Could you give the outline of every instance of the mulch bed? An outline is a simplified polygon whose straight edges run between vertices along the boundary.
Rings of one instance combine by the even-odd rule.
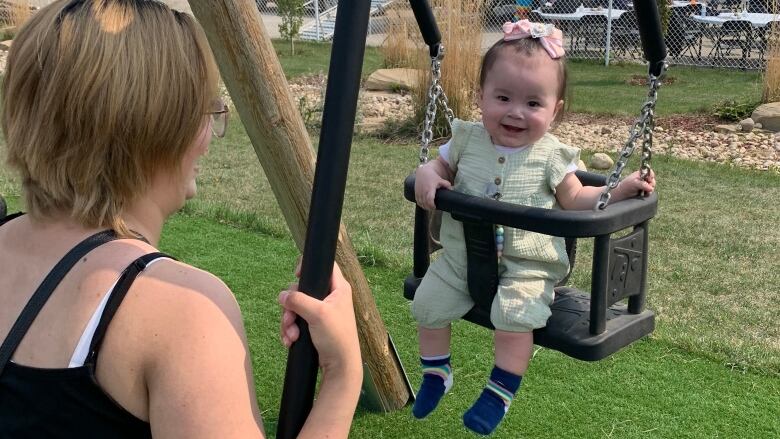
[[[693,115],[678,115],[660,116],[656,117],[656,126],[661,127],[665,130],[676,129],[693,132],[712,131],[715,125],[729,123],[711,115]],[[628,125],[634,122],[637,117],[623,116],[610,116],[596,115],[585,113],[576,113],[570,112],[565,115],[564,120],[577,125]]]

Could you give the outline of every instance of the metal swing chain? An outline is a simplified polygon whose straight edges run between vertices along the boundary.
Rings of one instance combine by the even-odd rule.
[[[429,145],[433,137],[432,127],[435,121],[437,110],[437,102],[441,102],[445,116],[450,124],[454,118],[454,114],[452,110],[449,106],[447,97],[441,85],[441,66],[444,55],[444,46],[439,44],[436,56],[431,58],[431,84],[427,94],[428,100],[423,128],[421,136],[421,144],[419,157],[420,167],[429,161]]]
[[[651,170],[653,131],[655,126],[654,121],[654,111],[657,99],[657,91],[669,65],[665,61],[659,75],[648,74],[648,98],[642,107],[640,116],[629,129],[629,136],[623,147],[613,170],[609,176],[605,188],[596,203],[595,209],[605,209],[611,196],[610,192],[619,184],[621,174],[636,146],[635,142],[642,136],[642,154],[640,160],[640,178],[646,179]]]

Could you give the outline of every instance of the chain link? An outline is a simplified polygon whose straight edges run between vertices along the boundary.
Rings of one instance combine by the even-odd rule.
[[[455,116],[453,111],[449,106],[448,99],[441,85],[441,66],[444,55],[444,46],[439,43],[437,55],[431,58],[431,83],[427,95],[428,100],[421,138],[421,144],[419,156],[419,165],[422,166],[428,162],[430,149],[429,146],[433,136],[433,125],[435,122],[437,110],[437,103],[441,104],[445,116],[450,124],[451,124]]]
[[[629,129],[629,136],[624,144],[614,168],[608,179],[604,189],[596,203],[595,208],[600,210],[606,208],[609,202],[611,190],[619,184],[621,174],[636,147],[636,142],[641,136],[642,140],[642,153],[640,163],[640,178],[647,179],[651,171],[652,146],[654,123],[654,111],[657,99],[657,91],[669,65],[665,61],[659,76],[648,74],[648,97],[641,110],[640,116]]]

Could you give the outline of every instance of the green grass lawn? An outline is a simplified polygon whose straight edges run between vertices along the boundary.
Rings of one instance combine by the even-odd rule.
[[[776,409],[780,403],[780,382],[777,378],[729,367],[681,347],[664,337],[652,336],[605,360],[595,363],[581,362],[544,349],[537,351],[518,398],[494,438],[538,437],[622,437],[682,438],[687,437],[769,438],[780,435]],[[284,373],[285,350],[277,339],[279,308],[274,304],[277,293],[293,279],[292,270],[297,254],[291,239],[274,237],[222,224],[199,215],[181,214],[170,220],[163,234],[162,249],[223,278],[236,294],[243,310],[250,343],[260,404],[269,434],[274,436]],[[389,414],[370,413],[358,410],[350,437],[374,438],[474,437],[463,428],[460,418],[484,385],[492,360],[489,331],[466,323],[459,323],[455,325],[453,350],[455,386],[436,412],[426,421],[414,421],[408,408]],[[385,322],[394,339],[413,386],[419,385],[414,325],[400,287],[407,267],[366,267],[366,274]]]
[[[716,104],[729,100],[736,100],[740,102],[758,102],[761,96],[762,80],[760,73],[747,71],[679,66],[671,66],[668,72],[671,82],[662,86],[659,92],[657,111],[658,116],[674,114],[699,113],[709,113]],[[614,64],[607,67],[597,61],[569,60],[568,65],[570,75],[569,85],[571,90],[570,111],[607,115],[637,115],[646,95],[646,86],[628,84],[634,75],[647,76],[647,67],[635,64]]]
[[[274,47],[287,77],[289,79],[297,76],[328,71],[330,59],[331,44],[327,43],[300,41],[295,41],[295,56],[291,55],[290,46],[288,42],[284,40],[272,40]],[[367,46],[364,57],[363,70],[363,76],[366,77],[375,70],[382,67],[383,59],[379,50],[375,47]]]
[[[780,211],[774,207],[780,196],[780,175],[775,173],[734,169],[727,166],[684,161],[657,154],[653,165],[658,176],[659,212],[650,227],[651,251],[648,304],[658,313],[656,337],[698,355],[708,357],[721,364],[780,377],[780,271],[773,255],[780,246]],[[353,144],[343,218],[363,264],[380,268],[408,267],[411,262],[413,205],[402,198],[402,181],[415,167],[417,145],[388,145],[363,137]],[[236,126],[227,138],[213,143],[209,156],[201,160],[200,197],[188,206],[191,212],[237,224],[278,237],[287,236],[286,227],[269,185],[245,137]],[[585,290],[589,285],[588,241],[584,241],[572,283]]]
[[[736,100],[740,102],[757,102],[761,96],[761,74],[756,72],[727,69],[703,68],[683,66],[672,66],[668,74],[674,81],[662,87],[657,112],[659,116],[674,114],[699,113],[709,113],[715,105],[728,100]],[[634,75],[647,76],[647,67],[630,63],[614,63],[607,67],[598,61],[586,60],[569,60],[570,111],[609,115],[637,115],[646,96],[646,86],[628,85]],[[288,78],[310,73],[327,72],[329,63],[330,43],[296,42],[296,56],[290,56],[289,43],[281,40],[274,40],[274,46]],[[384,67],[381,53],[376,47],[367,47],[363,67],[363,77],[367,77],[373,70]]]
[[[780,403],[780,381],[778,377],[730,366],[657,333],[600,362],[590,363],[574,360],[547,349],[537,350],[520,392],[507,417],[493,437],[500,438],[534,437],[707,438],[768,438],[780,435],[776,409]],[[276,294],[294,279],[292,272],[298,253],[290,237],[275,237],[244,227],[235,227],[188,209],[170,220],[164,229],[161,249],[221,277],[234,292],[242,308],[250,346],[258,397],[269,438],[275,434],[285,368],[286,353],[277,336],[280,308],[276,304]],[[354,420],[351,438],[422,438],[435,437],[475,437],[463,428],[460,418],[484,385],[492,359],[491,336],[487,330],[464,322],[454,324],[453,350],[455,386],[436,411],[425,421],[413,420],[409,407],[396,412],[384,414],[368,412],[359,408]],[[366,267],[365,272],[381,313],[415,389],[419,384],[415,326],[400,287],[409,265],[392,267]],[[9,199],[12,209],[18,209],[18,198]]]

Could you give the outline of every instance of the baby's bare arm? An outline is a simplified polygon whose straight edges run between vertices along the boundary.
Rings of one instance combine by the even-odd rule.
[[[600,195],[604,191],[604,186],[583,186],[574,173],[569,173],[556,188],[556,197],[559,204],[563,209],[570,210],[588,210],[593,208]],[[633,173],[621,181],[611,192],[611,202],[616,202],[636,196],[639,192],[652,193],[656,185],[654,174],[651,170],[647,180],[642,180],[639,175],[638,171]]]

